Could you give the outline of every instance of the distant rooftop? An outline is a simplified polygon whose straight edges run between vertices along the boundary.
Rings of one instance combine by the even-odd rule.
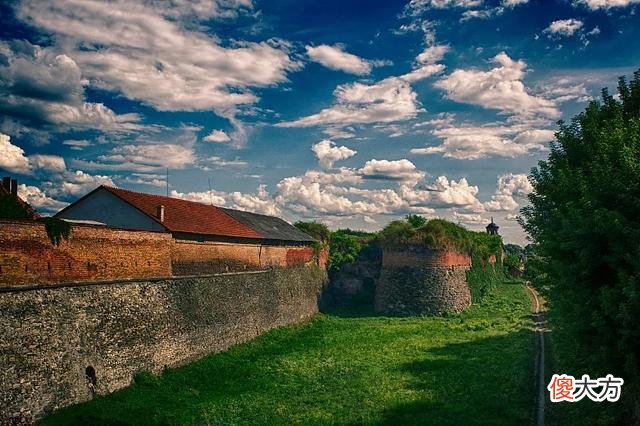
[[[102,189],[107,191],[129,204],[163,226],[167,230],[172,232],[253,239],[261,239],[300,242],[313,242],[314,239],[287,222],[276,217],[214,206],[172,197],[137,192],[103,185],[78,200],[67,208],[84,199],[89,197],[95,192]],[[158,218],[158,210],[161,206],[163,210],[163,219]]]
[[[259,214],[239,210],[224,208],[219,208],[237,220],[243,223],[259,233],[266,239],[303,242],[311,242],[316,241],[311,237],[282,219],[277,217]]]

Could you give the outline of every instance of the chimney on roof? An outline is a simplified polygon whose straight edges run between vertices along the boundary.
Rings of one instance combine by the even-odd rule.
[[[164,222],[165,216],[165,206],[163,205],[158,205],[156,211],[156,215],[157,219],[161,222]]]
[[[9,193],[11,192],[11,178],[9,177],[3,177],[2,184],[3,188]]]
[[[11,191],[10,189],[11,195],[12,197],[17,198],[18,183],[17,179],[11,179]]]

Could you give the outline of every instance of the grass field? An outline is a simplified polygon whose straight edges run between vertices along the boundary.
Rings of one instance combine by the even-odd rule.
[[[169,370],[160,376],[142,375],[133,386],[108,396],[62,410],[44,420],[45,424],[387,424],[526,424],[530,421],[535,403],[533,351],[529,300],[522,284],[505,284],[494,289],[486,300],[463,313],[442,318],[391,318],[352,312],[324,314],[303,325],[275,330],[251,342],[205,358],[183,367]]]

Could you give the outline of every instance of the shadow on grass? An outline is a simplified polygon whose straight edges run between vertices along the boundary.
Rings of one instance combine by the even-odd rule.
[[[518,306],[504,305],[514,293],[504,292],[490,304],[486,304],[452,321],[444,320],[431,321],[386,319],[370,320],[371,312],[364,309],[331,310],[329,314],[354,319],[345,321],[323,315],[303,325],[275,330],[250,342],[145,380],[114,394],[61,410],[43,422],[50,424],[318,424],[530,424],[535,398],[533,366],[533,332],[508,321],[512,315],[527,315],[522,308],[527,299],[521,299]]]
[[[416,402],[400,404],[384,410],[382,424],[530,424],[534,415],[535,389],[532,332],[526,328],[506,335],[453,344],[427,351],[425,359],[404,364],[400,369],[411,374],[411,389],[418,392],[421,397]]]
[[[365,305],[336,306],[324,306],[321,313],[342,318],[354,318],[377,317],[382,316],[381,314],[377,313],[374,309],[373,305],[369,305],[365,304]]]

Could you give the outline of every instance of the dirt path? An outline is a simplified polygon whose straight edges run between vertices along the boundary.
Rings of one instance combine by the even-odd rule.
[[[536,426],[544,426],[545,422],[545,402],[546,398],[545,365],[545,340],[546,322],[544,313],[543,302],[541,298],[536,291],[527,283],[526,288],[532,300],[534,318],[535,326],[534,330],[537,336],[537,341],[535,354],[536,358],[535,366],[536,372],[536,386],[537,390],[536,413]]]

